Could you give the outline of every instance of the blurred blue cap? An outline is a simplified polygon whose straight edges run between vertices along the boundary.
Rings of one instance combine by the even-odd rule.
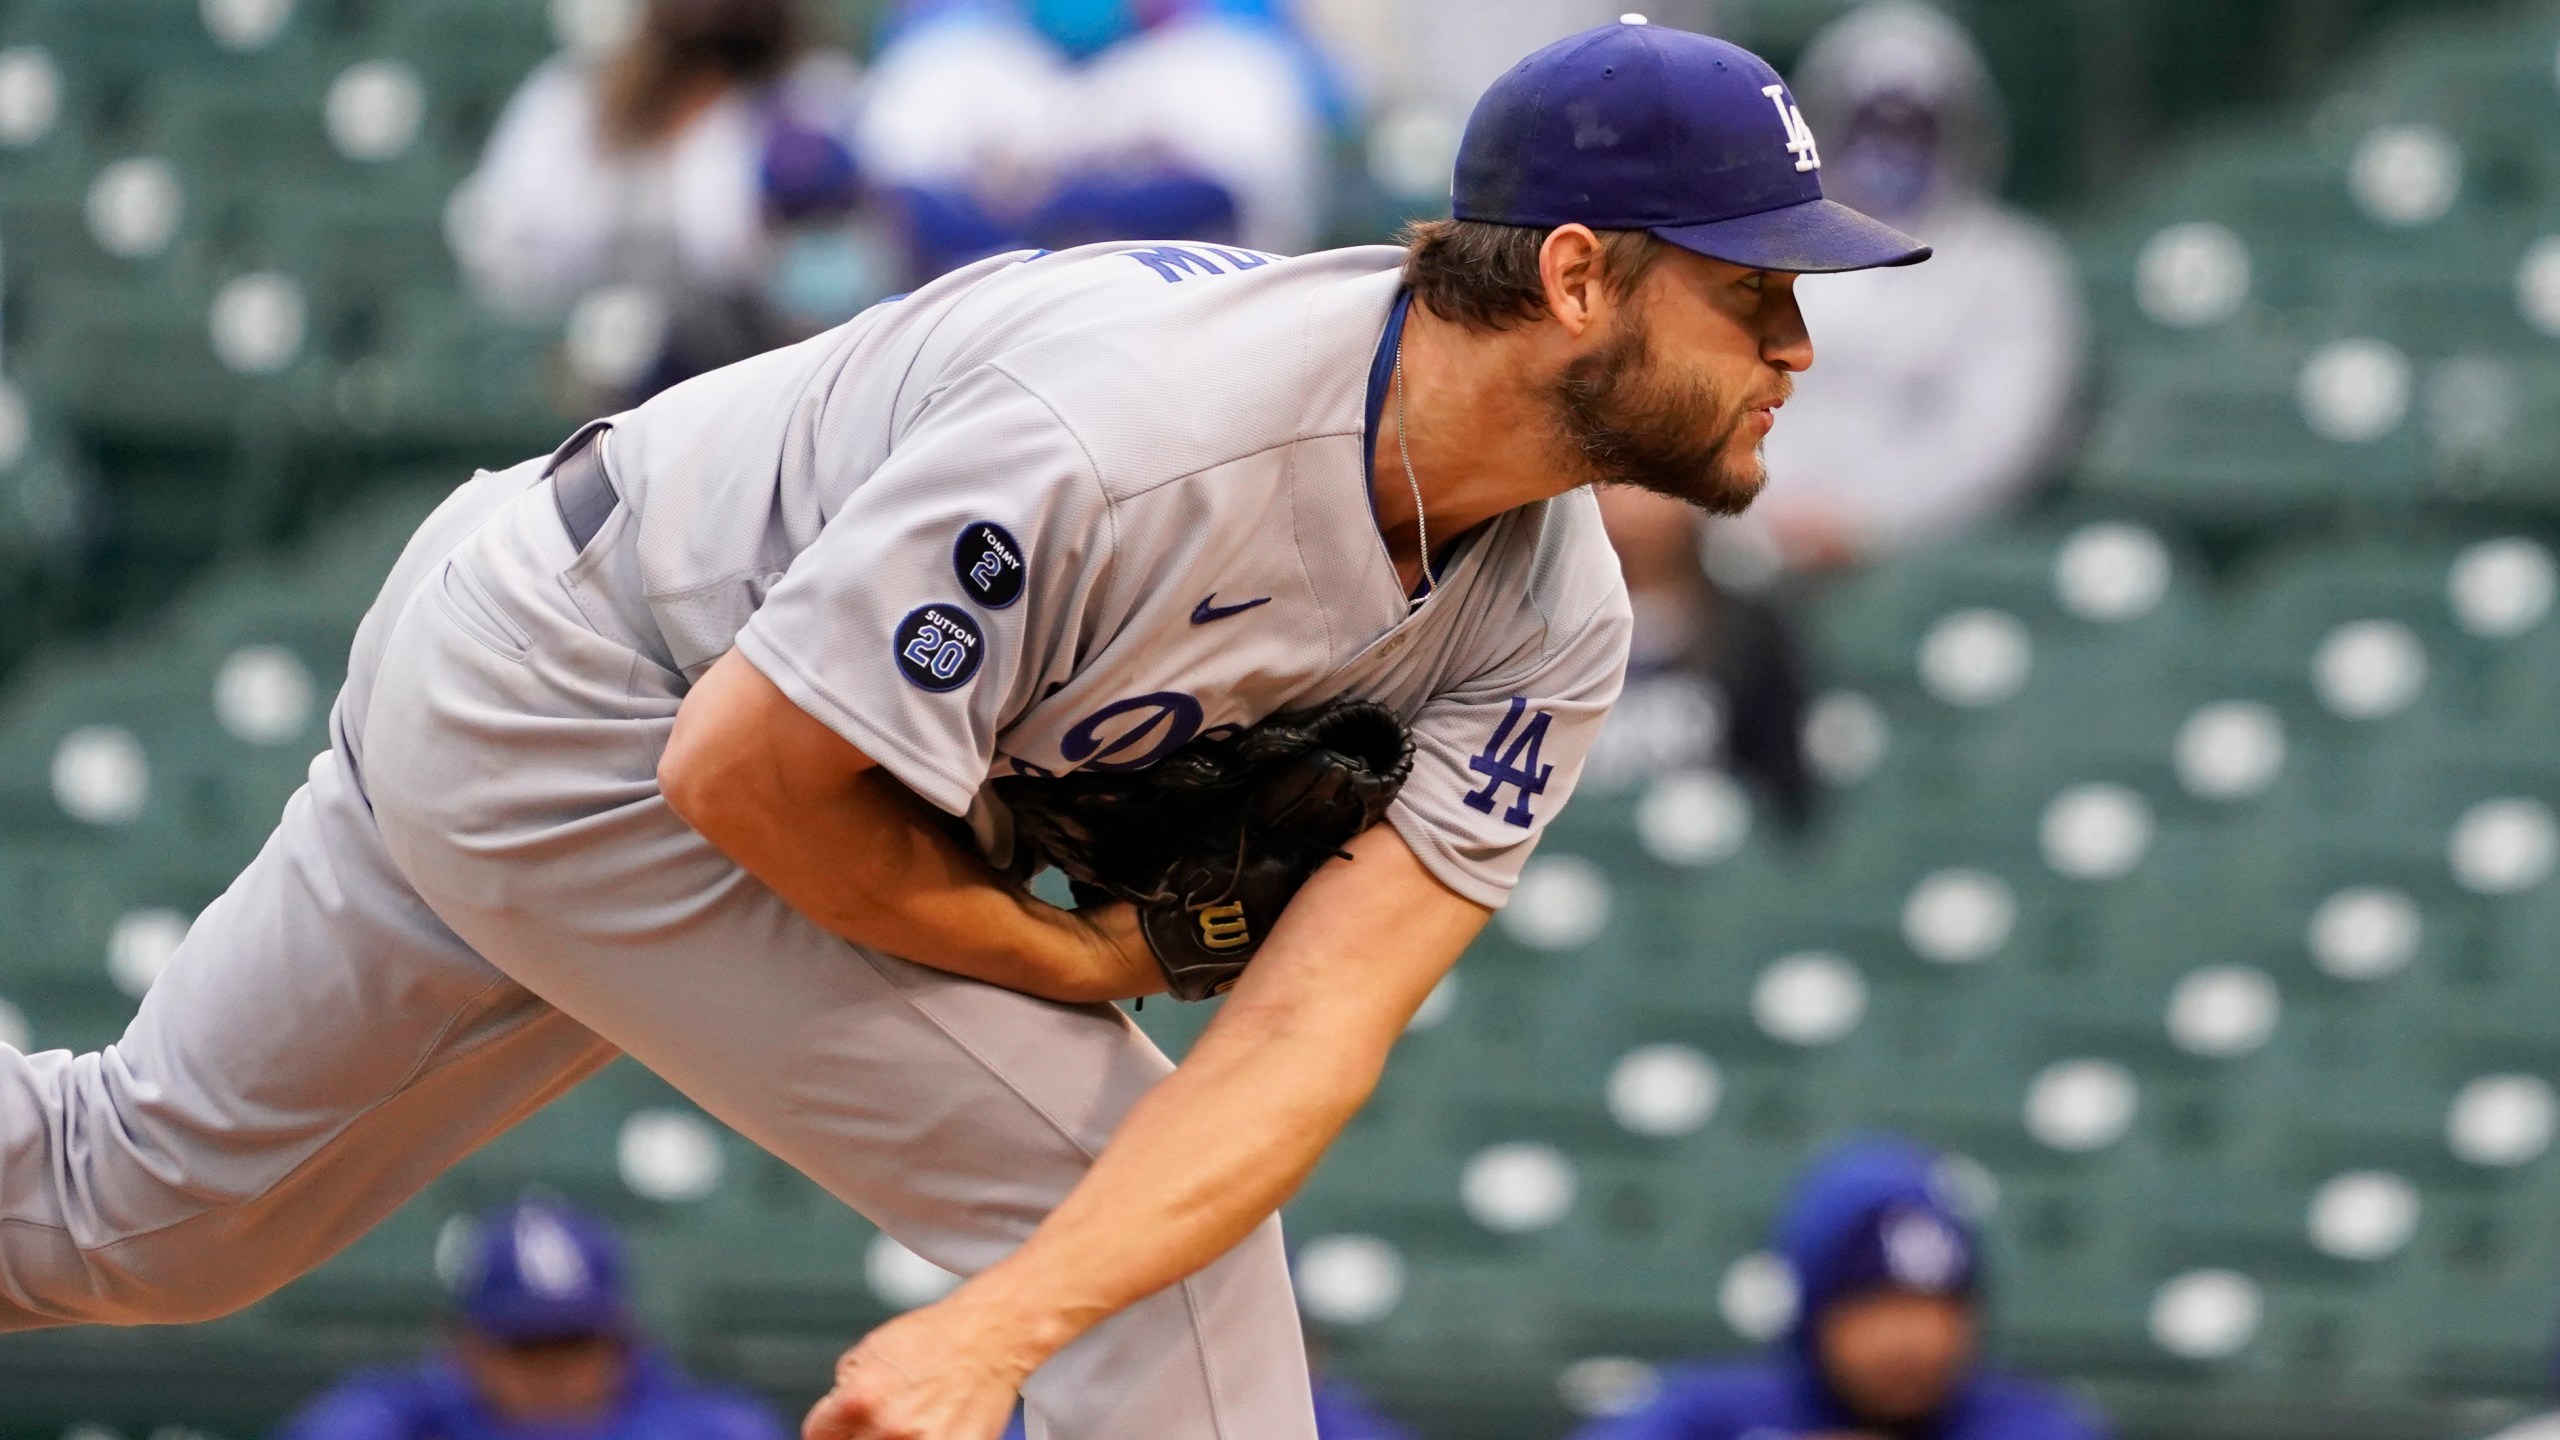
[[[619,1333],[627,1322],[623,1250],[617,1236],[603,1221],[556,1200],[521,1202],[494,1210],[481,1218],[453,1287],[455,1305],[473,1329],[510,1344]]]
[[[1452,211],[1458,219],[1543,228],[1578,222],[1598,230],[1640,230],[1709,258],[1779,272],[1835,272],[1916,263],[1931,253],[1920,241],[1822,195],[1819,147],[1781,76],[1752,52],[1708,36],[1652,25],[1632,17],[1552,44],[1514,67],[1485,93],[1466,128],[1457,165]]]

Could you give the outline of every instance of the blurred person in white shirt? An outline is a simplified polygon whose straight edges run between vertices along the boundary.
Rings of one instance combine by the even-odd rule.
[[[1847,15],[1816,37],[1798,70],[1795,94],[1818,139],[1826,191],[1933,244],[1936,254],[1928,266],[1811,279],[1798,292],[1810,328],[1823,338],[1819,363],[1805,375],[1765,451],[1774,483],[1753,519],[1771,528],[1793,566],[1812,570],[1848,565],[1960,533],[2014,504],[2060,457],[2072,434],[2085,324],[2071,260],[2054,233],[1996,197],[2006,146],[1999,102],[1977,49],[1954,21],[1915,0],[1883,0]]]
[[[861,74],[850,57],[814,46],[801,0],[647,0],[627,39],[598,59],[566,53],[542,65],[510,99],[471,182],[457,238],[460,257],[481,296],[507,312],[556,315],[604,287],[632,287],[656,297],[666,317],[666,352],[657,383],[720,364],[850,314],[867,294],[811,298],[817,314],[791,314],[809,290],[810,248],[796,243],[854,210],[861,195],[853,141]],[[842,255],[817,254],[817,268],[842,277]],[[875,286],[858,276],[835,286],[863,293]]]
[[[871,71],[859,128],[859,156],[868,180],[897,204],[908,249],[908,281],[915,284],[959,265],[1026,245],[1024,219],[1052,184],[1061,143],[1058,129],[1072,111],[1069,57],[1011,0],[901,0]]]
[[[1235,239],[1253,249],[1293,255],[1315,247],[1323,237],[1331,126],[1348,118],[1340,88],[1292,20],[1286,0],[1121,0],[1137,30],[1092,58],[1079,77],[1070,155],[1062,162],[1068,187],[1084,176],[1186,176],[1216,184],[1232,200]],[[1107,238],[1160,238],[1133,232]]]

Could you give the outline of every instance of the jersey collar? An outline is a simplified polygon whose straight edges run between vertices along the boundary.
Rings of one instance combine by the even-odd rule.
[[[1376,506],[1376,450],[1385,406],[1392,391],[1396,358],[1413,302],[1413,293],[1405,288],[1397,295],[1372,363],[1367,388],[1362,450],[1364,486],[1372,518],[1372,531],[1380,530]],[[1431,582],[1435,587],[1462,546],[1462,537],[1451,537],[1451,542],[1432,557]],[[1411,598],[1419,598],[1426,590],[1418,585]]]

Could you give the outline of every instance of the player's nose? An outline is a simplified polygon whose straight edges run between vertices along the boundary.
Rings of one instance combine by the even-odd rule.
[[[1810,370],[1815,358],[1814,346],[1792,286],[1787,286],[1772,297],[1773,302],[1763,305],[1760,350],[1763,360],[1776,369],[1789,374]]]

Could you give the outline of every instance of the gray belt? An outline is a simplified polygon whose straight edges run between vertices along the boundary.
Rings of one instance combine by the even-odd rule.
[[[583,554],[620,503],[603,463],[601,438],[605,427],[596,427],[571,454],[556,462],[551,474],[556,505],[574,549]]]

